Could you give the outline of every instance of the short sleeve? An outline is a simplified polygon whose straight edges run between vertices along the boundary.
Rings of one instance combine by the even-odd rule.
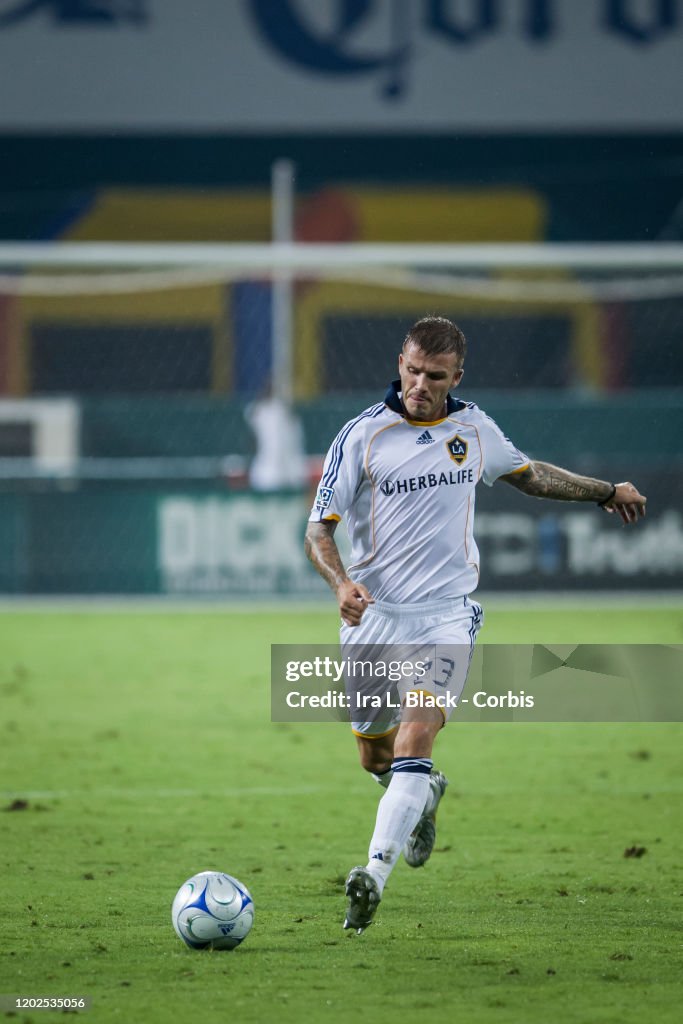
[[[309,521],[320,522],[327,520],[340,520],[351,505],[363,473],[363,429],[354,425],[355,421],[342,428],[329,450],[326,457],[314,504],[309,517]]]
[[[481,423],[478,427],[483,451],[483,466],[482,479],[489,487],[501,476],[522,471],[530,465],[530,459],[513,444],[503,433],[498,426],[490,417],[483,415]]]

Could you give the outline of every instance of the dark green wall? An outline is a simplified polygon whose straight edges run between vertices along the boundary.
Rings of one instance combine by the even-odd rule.
[[[494,418],[517,445],[537,457],[575,465],[617,458],[624,462],[668,464],[683,457],[683,402],[679,391],[642,391],[602,398],[533,392],[510,393],[481,391],[462,393],[467,400],[472,400]],[[192,397],[114,398],[85,399],[82,404],[82,454],[89,457],[196,456],[246,455],[251,452],[252,439],[244,418],[244,403],[237,400]],[[375,393],[330,396],[298,405],[305,429],[307,450],[311,453],[324,453],[345,422],[383,397]]]

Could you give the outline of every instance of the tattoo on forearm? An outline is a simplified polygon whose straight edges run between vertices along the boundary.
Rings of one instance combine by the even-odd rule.
[[[611,491],[611,484],[593,478],[580,476],[564,469],[543,462],[533,462],[528,469],[520,473],[506,477],[506,481],[527,494],[538,497],[569,501],[601,501],[608,497]]]
[[[336,523],[324,523],[309,523],[306,532],[304,543],[304,549],[307,556],[315,568],[334,591],[347,577],[338,549],[333,537],[334,530]]]

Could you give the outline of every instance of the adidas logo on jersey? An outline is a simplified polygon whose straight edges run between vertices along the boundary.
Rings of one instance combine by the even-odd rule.
[[[417,439],[416,444],[421,445],[427,445],[433,443],[435,439],[433,438],[428,430],[425,430]]]

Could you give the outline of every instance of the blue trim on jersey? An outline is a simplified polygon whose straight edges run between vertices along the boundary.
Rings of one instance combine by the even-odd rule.
[[[401,396],[401,378],[392,381],[386,393],[384,401],[388,408],[404,417],[406,416],[406,411],[402,403]],[[449,394],[447,394],[446,401],[446,410],[447,416],[464,408],[466,404],[463,400],[455,399]]]
[[[376,418],[385,408],[384,403],[381,403],[366,410],[353,420],[346,425],[338,435],[333,445],[330,465],[321,480],[321,486],[332,487],[336,481],[343,456],[343,449],[346,440],[354,426],[365,418]]]

